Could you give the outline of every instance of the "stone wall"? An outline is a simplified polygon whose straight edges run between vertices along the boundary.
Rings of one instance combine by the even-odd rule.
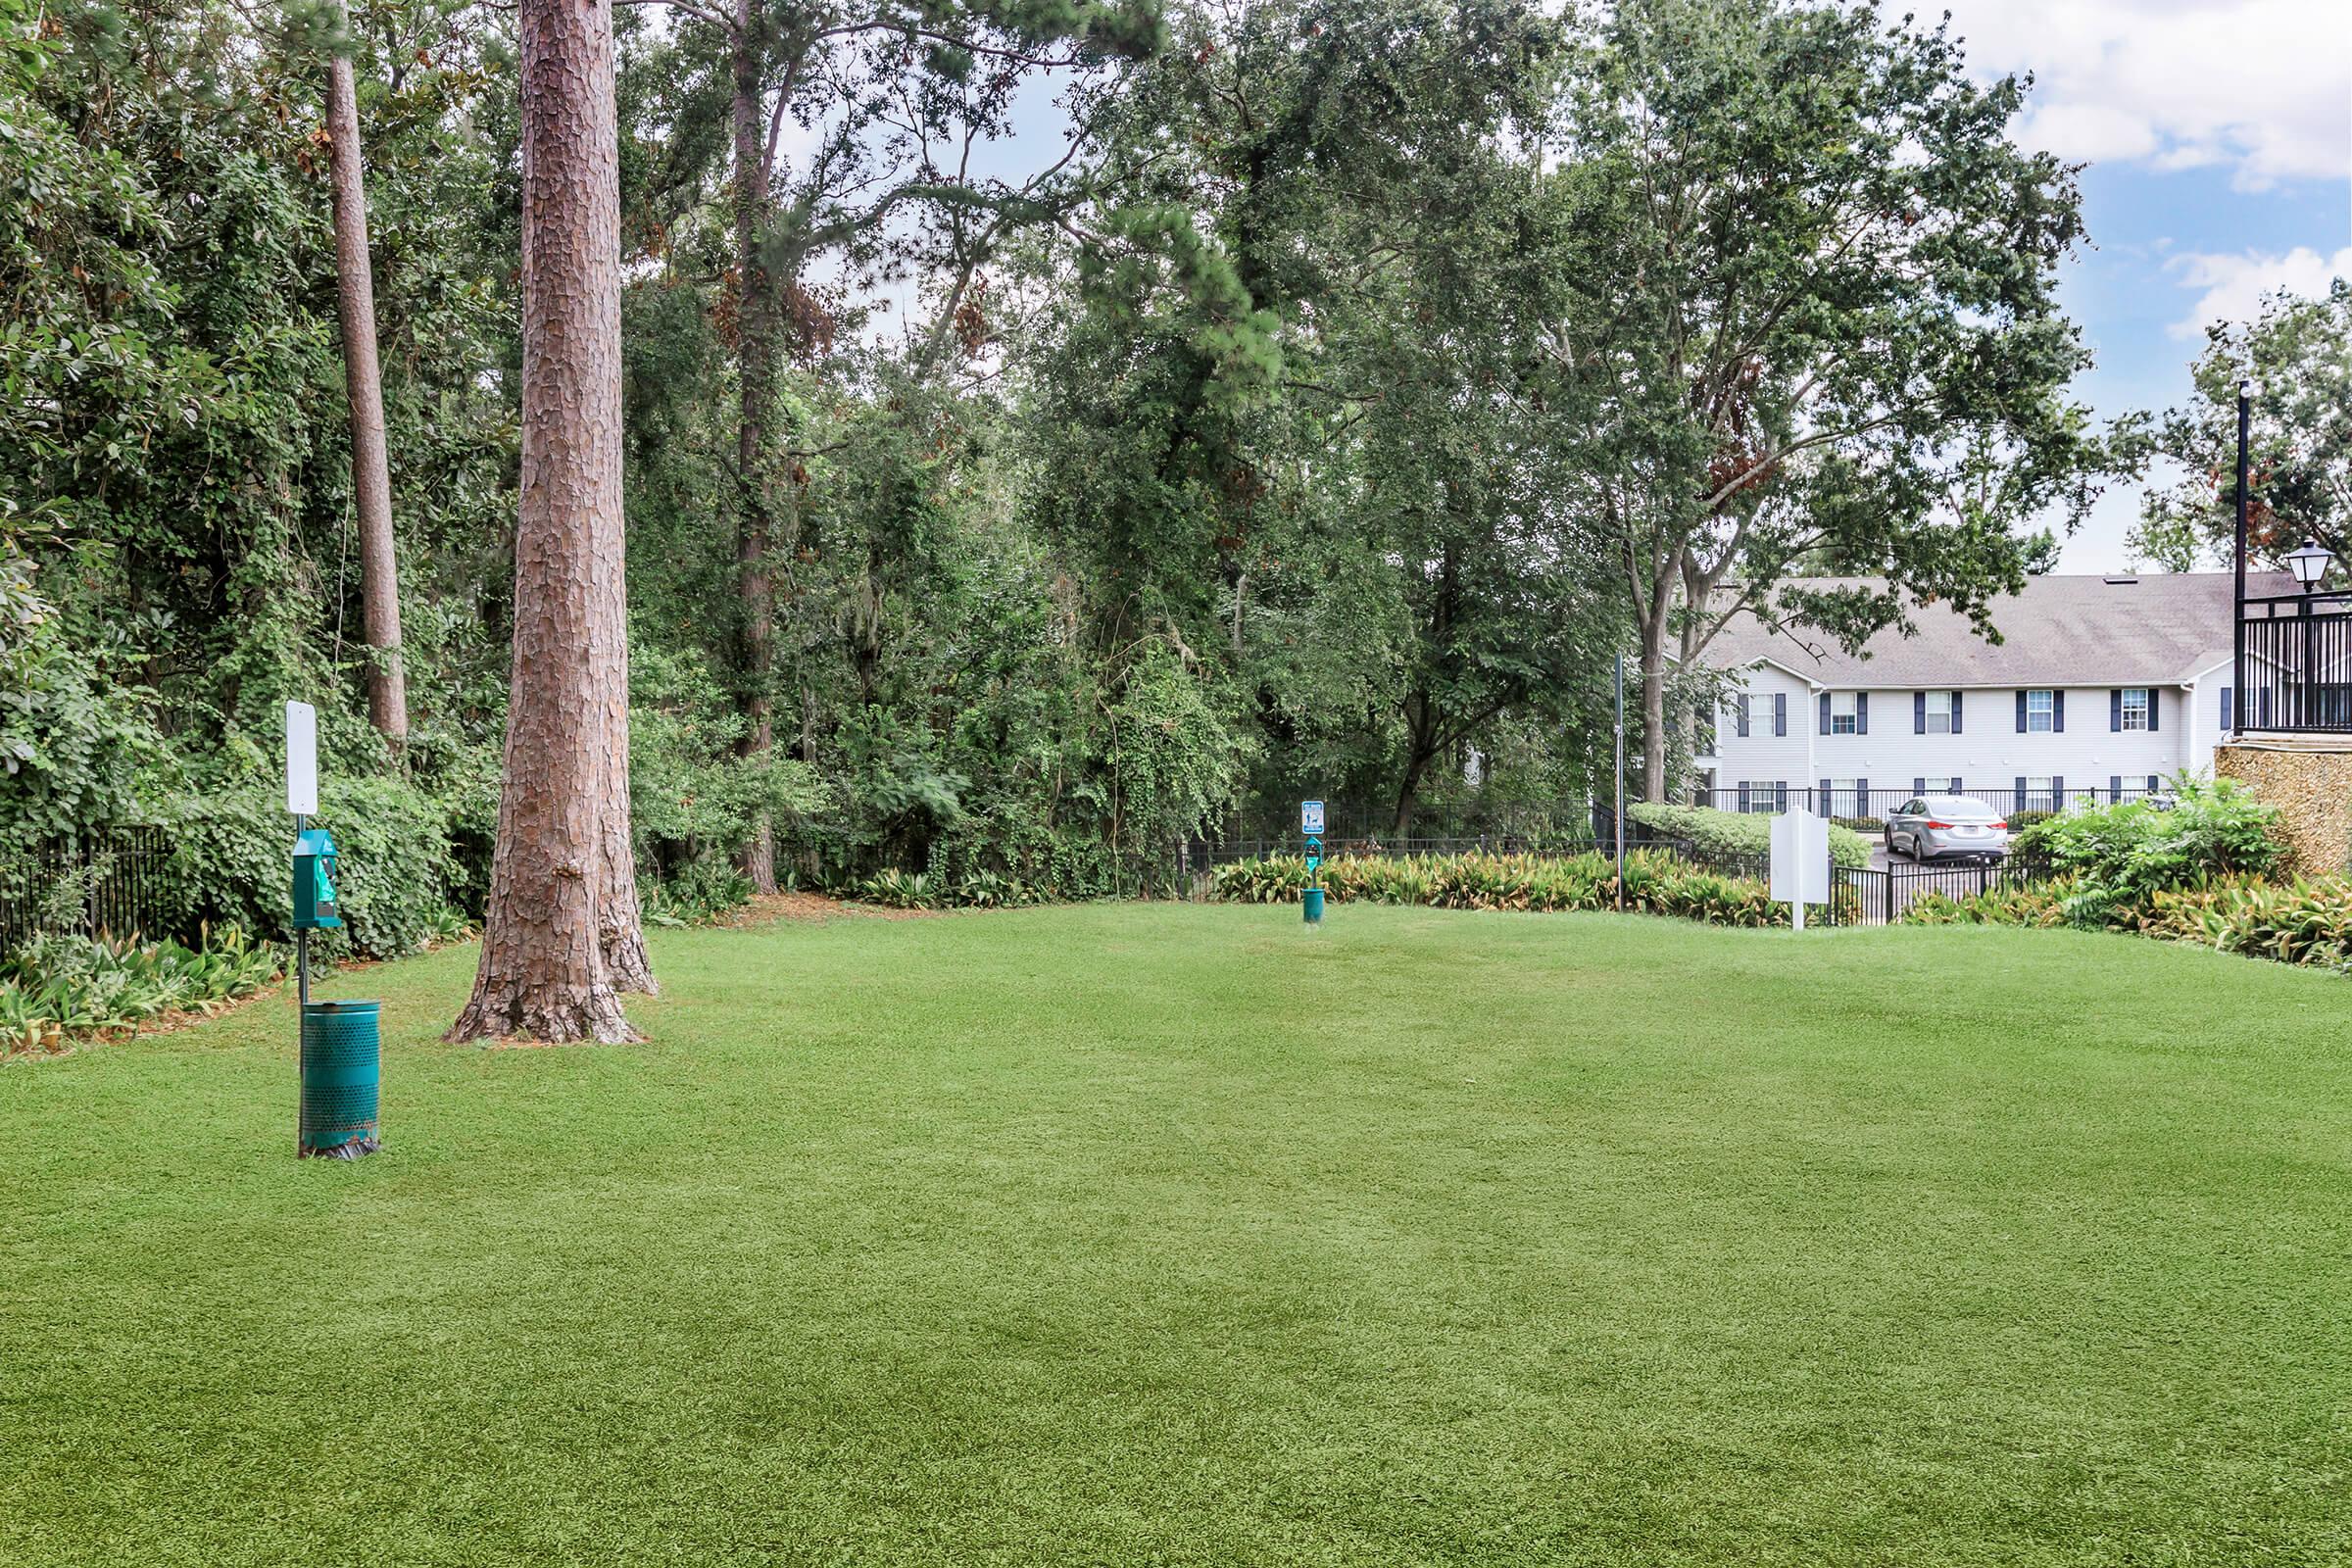
[[[2279,810],[2279,832],[2293,850],[2296,870],[2313,876],[2352,871],[2352,745],[2340,740],[2310,744],[2282,741],[2225,744],[2216,751],[2216,775],[2243,781],[2261,800]]]

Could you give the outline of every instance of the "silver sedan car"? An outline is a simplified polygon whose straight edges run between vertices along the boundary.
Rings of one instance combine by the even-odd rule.
[[[1919,861],[1947,857],[1996,858],[2007,856],[2010,835],[2003,815],[1977,800],[1949,795],[1931,795],[1908,800],[1886,818],[1886,842],[1888,855],[1906,854]]]

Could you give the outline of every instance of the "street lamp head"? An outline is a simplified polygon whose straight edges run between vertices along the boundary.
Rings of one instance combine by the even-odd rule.
[[[2307,542],[2303,547],[2286,554],[2285,561],[2296,581],[2306,593],[2315,589],[2325,575],[2331,558],[2332,553],[2313,542]]]

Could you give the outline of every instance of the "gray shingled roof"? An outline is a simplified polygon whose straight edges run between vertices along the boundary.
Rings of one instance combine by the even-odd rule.
[[[1734,669],[1766,658],[1831,687],[2009,687],[2056,684],[2102,685],[2181,683],[2230,657],[2232,575],[2224,573],[2052,575],[2030,577],[2022,594],[1994,601],[1989,616],[2004,640],[1997,645],[1979,638],[1967,618],[1942,606],[1912,608],[1913,635],[1892,628],[1875,636],[1854,656],[1817,630],[1778,631],[1742,612],[1725,627],[1702,656],[1709,664]],[[2291,593],[2293,580],[2285,573],[2249,573],[2249,595]]]

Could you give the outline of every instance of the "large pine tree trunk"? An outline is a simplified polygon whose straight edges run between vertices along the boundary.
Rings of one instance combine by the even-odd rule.
[[[623,613],[617,153],[610,0],[520,0],[522,215],[522,450],[512,681],[499,823],[483,947],[473,995],[450,1037],[519,1036],[548,1041],[635,1039],[621,1008],[609,956],[624,888],[633,932],[634,889],[627,857],[625,617]]]
[[[338,301],[347,376],[355,496],[363,578],[364,635],[371,654],[368,687],[369,720],[397,752],[405,747],[408,730],[397,574],[361,150],[353,68],[349,60],[337,54],[329,59],[327,125],[332,167],[332,208],[337,256]]]
[[[772,487],[765,448],[775,368],[775,340],[771,292],[759,252],[760,221],[766,203],[760,109],[760,53],[754,0],[738,0],[734,42],[732,121],[734,165],[734,217],[739,283],[738,359],[740,413],[738,454],[742,506],[739,538],[739,588],[746,732],[740,749],[747,758],[763,760],[773,745],[772,697],[773,578],[770,564]],[[772,825],[763,815],[738,862],[757,893],[776,892]]]

